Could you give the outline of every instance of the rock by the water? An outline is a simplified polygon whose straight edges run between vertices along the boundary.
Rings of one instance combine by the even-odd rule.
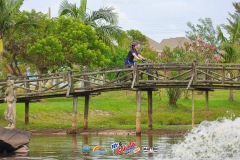
[[[0,128],[0,153],[9,153],[14,152],[20,149],[25,148],[26,153],[28,150],[27,148],[26,150],[26,146],[30,141],[31,132],[25,131],[18,129],[15,128],[9,129],[1,127]]]

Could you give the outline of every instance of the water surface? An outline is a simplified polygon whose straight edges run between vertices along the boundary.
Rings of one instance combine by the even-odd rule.
[[[103,135],[39,135],[37,136],[32,136],[30,142],[29,147],[29,151],[28,155],[15,156],[11,156],[12,158],[23,159],[46,159],[50,160],[61,159],[87,159],[85,160],[92,159],[141,159],[155,159],[160,152],[164,153],[169,151],[167,151],[169,144],[175,144],[182,140],[183,136],[170,136],[148,135],[137,136],[129,135],[125,136]],[[130,154],[122,153],[121,155],[115,154],[111,147],[112,144],[117,142],[117,143],[121,142],[124,144],[128,145],[131,141],[135,142],[136,146],[135,148],[139,147],[140,151],[136,153],[128,153]],[[97,146],[104,146],[107,150],[105,155],[93,154],[92,149]],[[90,146],[90,154],[86,156],[83,152],[83,148],[86,144]],[[156,147],[159,149],[153,153],[148,153],[145,147]]]

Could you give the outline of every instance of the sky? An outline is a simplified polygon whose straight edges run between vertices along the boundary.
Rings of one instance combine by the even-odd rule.
[[[214,26],[222,24],[228,24],[227,19],[225,18],[229,18],[229,13],[234,13],[235,10],[231,2],[236,2],[236,0],[88,0],[87,5],[87,12],[90,13],[104,7],[114,7],[116,12],[118,13],[119,19],[118,25],[125,31],[131,29],[138,30],[145,35],[159,43],[164,39],[179,37],[185,37],[185,32],[190,30],[186,23],[190,22],[194,24],[199,24],[199,18],[211,18]],[[50,6],[51,10],[51,16],[55,18],[58,14],[58,9],[60,5],[63,0],[42,0],[37,2],[37,0],[25,0],[23,6],[22,4],[21,10],[25,10],[30,11],[33,9],[40,12],[40,11],[47,14]],[[75,2],[79,8],[80,0],[68,0],[68,2],[74,4]]]

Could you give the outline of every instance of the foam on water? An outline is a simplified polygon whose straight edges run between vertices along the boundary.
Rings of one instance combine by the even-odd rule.
[[[219,121],[215,121],[211,122],[207,121],[202,122],[198,127],[193,129],[191,132],[186,135],[183,141],[177,144],[171,146],[168,153],[164,155],[160,154],[156,159],[160,159],[183,160],[236,160],[240,160],[240,118],[236,118],[235,120],[225,119]]]

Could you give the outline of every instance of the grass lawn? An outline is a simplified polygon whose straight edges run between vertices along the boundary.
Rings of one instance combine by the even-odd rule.
[[[89,128],[106,128],[129,129],[135,129],[136,113],[136,92],[132,91],[113,91],[111,92],[104,92],[97,96],[91,96],[90,101],[88,125],[89,123]],[[24,114],[25,110],[24,103],[17,103],[17,122],[16,127],[23,129],[35,129],[58,128],[71,128],[72,122],[72,110],[73,98],[56,98],[52,99],[46,99],[41,102],[36,102],[30,103],[29,120],[29,124],[25,126],[25,122]],[[168,106],[168,98],[164,89],[162,89],[153,93],[153,129],[168,128],[168,129],[175,128],[189,128],[191,124],[192,108],[191,92],[189,92],[189,99],[180,98],[177,103],[177,106]],[[240,113],[240,91],[234,91],[234,101],[228,101],[228,90],[216,90],[213,92],[209,92],[209,120],[211,121],[221,119],[224,117],[229,118],[239,117]],[[199,123],[205,120],[205,95],[195,91],[195,123]],[[147,130],[148,124],[148,118],[147,93],[142,91],[142,99],[141,103],[142,115],[142,128]],[[77,128],[83,128],[84,97],[78,97],[78,107]],[[0,126],[6,126],[7,122],[4,118],[4,112],[6,107],[6,103],[0,105],[0,119],[1,123]]]

